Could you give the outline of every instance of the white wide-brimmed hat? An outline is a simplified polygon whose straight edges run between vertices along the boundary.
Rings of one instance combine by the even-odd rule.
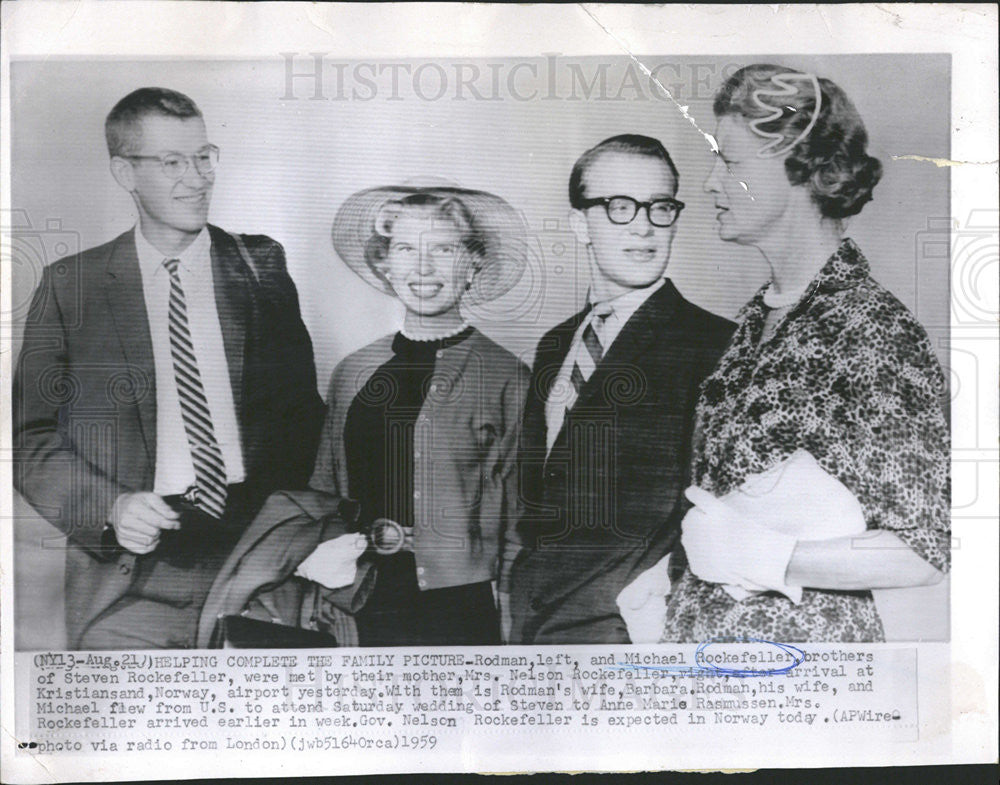
[[[526,229],[523,219],[504,199],[488,192],[463,188],[443,181],[424,179],[420,181],[409,181],[402,185],[371,188],[355,193],[347,199],[337,212],[332,229],[332,239],[335,250],[344,262],[367,283],[387,294],[395,294],[388,282],[373,266],[372,247],[386,236],[384,224],[406,206],[405,200],[416,195],[460,202],[470,219],[470,228],[479,242],[480,254],[463,254],[464,265],[455,272],[471,282],[465,298],[474,302],[484,302],[497,298],[511,289],[520,279],[526,265],[527,250]],[[471,276],[468,268],[474,264],[476,271]]]

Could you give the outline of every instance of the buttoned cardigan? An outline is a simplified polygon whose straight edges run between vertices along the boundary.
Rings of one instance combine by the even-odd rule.
[[[415,425],[413,462],[414,478],[414,553],[421,591],[499,579],[501,591],[506,589],[506,570],[517,549],[512,530],[517,516],[516,450],[522,408],[530,372],[515,356],[476,330],[465,340],[438,350],[431,381]],[[310,488],[350,498],[343,430],[350,405],[378,368],[391,359],[393,335],[385,336],[345,358],[336,368],[330,382],[326,416]],[[469,535],[473,515],[477,520],[482,542],[473,543]]]

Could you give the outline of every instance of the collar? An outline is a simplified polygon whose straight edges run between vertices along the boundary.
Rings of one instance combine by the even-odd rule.
[[[470,326],[468,322],[464,320],[457,326],[449,329],[433,336],[425,337],[414,336],[407,333],[405,327],[400,330],[400,335],[412,342],[436,342],[456,336],[468,330]]]
[[[855,287],[870,275],[870,265],[860,249],[851,238],[845,238],[814,280],[816,291],[829,291]]]
[[[802,296],[809,284],[791,291],[786,291],[779,294],[773,291],[773,281],[763,289],[763,302],[768,308],[775,309],[788,308],[795,304]]]
[[[205,260],[210,260],[211,239],[206,225],[199,233],[191,244],[180,254],[176,258],[180,259],[180,266],[187,272],[197,272],[205,268]],[[156,248],[146,239],[137,223],[134,230],[136,248],[140,267],[144,277],[157,275],[161,271],[165,272],[164,262],[168,257]]]
[[[852,238],[844,238],[838,248],[827,261],[816,276],[809,284],[797,302],[800,307],[817,294],[831,292],[855,287],[870,276],[870,264]],[[760,310],[765,310],[764,296],[771,283],[767,283],[760,288],[755,296],[746,306]]]
[[[665,277],[646,287],[629,291],[605,301],[594,301],[592,290],[588,295],[588,304],[587,311],[605,306],[611,309],[613,318],[622,323],[627,322],[635,312],[648,298],[666,283]]]
[[[473,328],[467,325],[458,332],[435,339],[423,340],[411,339],[402,332],[395,334],[392,343],[392,352],[403,359],[415,361],[423,360],[433,360],[436,356],[438,351],[460,344],[472,335]]]

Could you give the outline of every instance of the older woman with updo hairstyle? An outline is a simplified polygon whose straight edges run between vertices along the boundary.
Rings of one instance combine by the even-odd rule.
[[[497,195],[450,185],[412,184],[367,189],[353,195],[339,208],[332,231],[333,246],[344,263],[371,286],[400,300],[406,310],[402,330],[386,335],[345,358],[334,371],[328,392],[328,410],[310,488],[354,502],[356,515],[347,532],[323,543],[298,566],[298,575],[320,587],[318,628],[335,634],[340,645],[382,646],[488,645],[502,642],[497,594],[505,591],[517,497],[515,457],[528,370],[517,358],[466,322],[462,306],[494,300],[519,280],[526,262],[525,229],[520,215]]]
[[[949,568],[949,435],[943,411],[945,380],[924,330],[906,308],[871,276],[868,261],[845,232],[845,221],[866,206],[881,175],[880,162],[866,153],[867,135],[860,115],[843,91],[829,80],[774,65],[750,65],[731,75],[715,97],[717,157],[704,189],[714,196],[721,239],[759,249],[770,267],[770,280],[740,312],[738,329],[714,372],[703,382],[696,417],[689,499],[694,503],[681,528],[687,567],[672,570],[675,583],[667,599],[664,641],[696,642],[750,638],[774,641],[879,641],[885,636],[870,590],[932,584]]]

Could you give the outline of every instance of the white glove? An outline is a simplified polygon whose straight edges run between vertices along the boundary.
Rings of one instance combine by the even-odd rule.
[[[328,589],[336,589],[353,583],[357,573],[357,560],[367,549],[367,538],[362,534],[353,532],[321,543],[298,567],[295,574],[306,579],[320,584]]]
[[[666,597],[671,587],[668,571],[669,554],[641,574],[617,594],[616,600],[620,613],[626,624],[629,636],[633,643],[655,643],[659,641],[664,629],[666,618]]]
[[[497,592],[496,596],[500,616],[501,636],[502,643],[509,643],[512,629],[512,620],[510,604],[510,597],[509,593],[503,592]]]
[[[702,508],[695,506],[688,511],[681,524],[681,541],[691,572],[703,581],[728,585],[734,585],[740,580],[739,571],[730,562],[731,543],[724,541],[735,536],[728,533],[720,535],[720,528],[723,524],[713,521]]]
[[[682,524],[682,541],[692,572],[704,581],[725,584],[727,593],[741,601],[754,592],[773,590],[783,593],[796,603],[801,601],[802,588],[785,584],[785,574],[797,541],[795,537],[755,523],[703,489],[693,486],[685,490],[685,496],[697,506],[688,512]]]

